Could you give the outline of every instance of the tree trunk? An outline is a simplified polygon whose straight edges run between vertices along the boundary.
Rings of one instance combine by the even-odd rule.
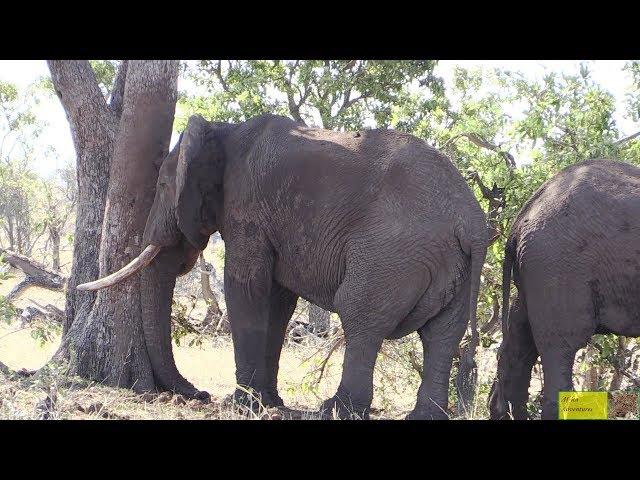
[[[619,336],[618,339],[618,347],[614,356],[614,371],[609,389],[609,391],[615,391],[620,389],[624,376],[622,372],[625,367],[625,358],[629,353],[626,347],[626,341],[625,337]]]
[[[586,351],[584,361],[588,367],[587,371],[585,372],[585,376],[583,386],[583,391],[594,391],[598,390],[599,385],[600,373],[600,367],[593,363],[595,355],[597,351],[595,347],[591,344],[587,344]]]
[[[77,269],[78,275],[72,288],[81,281],[94,279],[108,274],[122,267],[140,253],[145,222],[153,200],[159,166],[168,152],[177,95],[178,61],[129,61],[126,67],[126,79],[123,83],[122,112],[113,149],[106,206],[99,245],[99,271],[87,276],[85,270]],[[65,337],[65,348],[70,356],[73,373],[111,385],[133,388],[137,391],[146,391],[156,387],[143,335],[141,311],[139,274],[119,285],[98,291],[90,311],[86,309],[88,302],[79,309],[77,296],[74,317]],[[92,226],[96,218],[95,205],[91,205]],[[82,199],[79,198],[78,218],[82,219]],[[81,250],[86,246],[76,237],[76,246]],[[108,109],[110,117],[115,118],[115,113]],[[119,98],[112,94],[112,99]]]
[[[203,297],[208,305],[206,314],[203,323],[205,326],[215,321],[217,325],[222,316],[222,313],[219,307],[219,305],[211,286],[210,281],[210,277],[204,257],[202,251],[199,256],[199,265],[201,286]]]
[[[203,297],[207,303],[213,303],[218,306],[217,300],[212,290],[210,283],[210,279],[209,274],[207,270],[207,266],[202,251],[199,256],[199,265],[201,286]]]
[[[72,61],[54,60],[48,62],[54,87],[67,116],[76,153],[76,171],[78,187],[77,200],[77,211],[74,237],[73,260],[66,296],[65,321],[63,327],[63,335],[68,332],[76,316],[88,315],[96,296],[95,292],[76,290],[76,285],[97,279],[99,272],[98,262],[100,247],[102,226],[109,182],[109,170],[117,127],[118,117],[107,104],[101,92],[90,64],[86,61]]]
[[[24,252],[21,230],[20,226],[18,226],[16,230],[17,251],[19,254],[23,254]]]
[[[321,335],[325,334],[329,331],[330,325],[330,312],[327,311],[311,303],[309,303],[308,319],[310,328],[313,333],[317,335]]]
[[[13,220],[11,216],[7,219],[7,231],[9,242],[9,249],[11,250],[15,250],[15,244],[13,228]]]
[[[60,268],[60,233],[58,229],[54,226],[50,225],[49,227],[50,237],[52,247],[53,269],[59,272]]]

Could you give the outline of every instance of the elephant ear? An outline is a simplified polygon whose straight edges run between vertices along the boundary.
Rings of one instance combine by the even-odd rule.
[[[209,236],[217,230],[217,225],[214,205],[216,201],[220,202],[223,170],[223,153],[211,124],[200,116],[192,116],[189,120],[181,142],[176,173],[176,202],[175,207],[178,227],[193,246],[200,250],[204,250],[209,240]]]

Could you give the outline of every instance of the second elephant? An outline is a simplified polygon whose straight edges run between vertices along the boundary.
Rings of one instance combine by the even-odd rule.
[[[523,207],[514,222],[506,245],[503,278],[503,342],[499,350],[497,376],[490,395],[490,412],[493,419],[509,418],[524,419],[532,368],[537,358],[541,357],[544,375],[543,419],[558,419],[558,392],[572,390],[572,370],[575,354],[597,333],[612,333],[625,336],[640,336],[640,169],[625,163],[607,160],[591,160],[567,168],[546,182]],[[509,309],[509,292],[512,272],[518,294],[514,304]]]

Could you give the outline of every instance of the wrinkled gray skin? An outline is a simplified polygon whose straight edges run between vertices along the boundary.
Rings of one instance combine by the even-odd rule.
[[[277,390],[278,365],[286,326],[300,296],[341,316],[346,341],[342,379],[335,396],[323,403],[323,409],[347,416],[351,411],[366,418],[372,400],[374,363],[384,338],[398,338],[418,330],[424,346],[424,376],[411,418],[445,418],[451,362],[470,318],[474,316],[481,268],[486,254],[486,227],[484,213],[464,180],[450,160],[417,138],[389,130],[340,133],[304,127],[285,117],[264,115],[236,125],[208,122],[198,116],[191,117],[178,147],[164,160],[158,181],[156,197],[146,225],[145,242],[164,247],[161,254],[142,274],[146,342],[158,384],[192,396],[201,394],[177,372],[171,353],[168,315],[176,275],[190,269],[212,233],[219,230],[225,242],[224,286],[233,340],[238,385],[252,389],[268,405],[283,405]],[[247,400],[239,388],[234,395],[239,400]]]
[[[628,164],[606,160],[591,160],[567,168],[546,182],[525,205],[515,220],[506,246],[503,277],[503,341],[499,353],[497,377],[492,388],[489,402],[491,419],[525,419],[531,370],[540,355],[544,371],[543,419],[558,419],[558,392],[572,390],[572,369],[576,352],[596,333],[612,333],[625,336],[640,336],[640,169]],[[509,290],[512,271],[519,296],[509,310]]]

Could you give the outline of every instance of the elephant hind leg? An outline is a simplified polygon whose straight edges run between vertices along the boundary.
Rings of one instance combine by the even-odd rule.
[[[490,419],[505,419],[512,418],[518,420],[527,418],[526,404],[528,400],[528,391],[530,384],[532,368],[538,357],[538,353],[531,330],[525,305],[519,293],[515,301],[511,306],[509,314],[508,328],[499,350],[497,371],[496,378],[491,390],[489,401]]]
[[[447,306],[434,317],[430,319],[418,330],[423,346],[423,373],[416,404],[414,409],[406,418],[410,420],[418,419],[443,420],[450,418],[447,411],[450,376],[453,359],[457,352],[460,342],[468,324],[469,294],[470,284],[467,279],[460,290]],[[415,311],[419,312],[420,302]]]
[[[345,336],[345,351],[341,381],[335,396],[323,403],[321,409],[326,415],[336,410],[341,418],[367,418],[373,397],[373,374],[377,355],[385,338],[391,334],[414,307],[424,290],[423,284],[428,280],[424,272],[410,266],[403,270],[385,269],[371,263],[371,258],[367,261],[353,262],[359,267],[350,271],[338,289],[334,298],[334,304],[341,320]]]
[[[542,420],[558,420],[558,396],[560,391],[570,391],[573,389],[572,376],[572,372],[575,356],[577,350],[566,344],[562,345],[558,345],[551,349],[541,352],[541,358],[543,369],[544,386],[543,391],[543,403]]]
[[[549,300],[545,303],[534,303],[535,299],[530,301],[530,294],[526,297],[531,329],[540,356],[543,369],[543,398],[542,419],[558,419],[558,392],[573,390],[572,373],[576,353],[580,348],[584,347],[595,332],[595,324],[590,316],[581,309],[575,305],[570,295],[574,295],[578,298],[583,298],[579,291],[574,290],[569,294],[563,294],[563,297]]]

